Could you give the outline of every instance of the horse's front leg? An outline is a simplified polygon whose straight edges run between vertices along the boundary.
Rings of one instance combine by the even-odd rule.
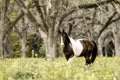
[[[67,65],[69,65],[71,61],[76,57],[74,56],[73,56],[69,58],[67,62]]]

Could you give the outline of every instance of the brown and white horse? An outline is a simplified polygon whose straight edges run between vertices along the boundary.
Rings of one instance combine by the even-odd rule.
[[[63,30],[61,31],[60,29],[59,32],[61,41],[61,45],[64,46],[63,49],[64,54],[67,60],[67,64],[69,64],[72,59],[76,56],[77,57],[84,56],[86,61],[86,65],[93,63],[96,57],[97,53],[97,46],[95,42],[93,41],[88,40],[84,39],[79,39],[75,40],[67,35],[67,33]]]

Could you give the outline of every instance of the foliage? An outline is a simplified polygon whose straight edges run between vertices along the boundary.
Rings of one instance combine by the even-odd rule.
[[[21,44],[20,46],[20,41],[18,40],[14,42],[13,47],[13,55],[12,53],[13,57],[20,57],[21,50],[20,52],[20,50],[21,46],[20,48]]]
[[[120,58],[118,57],[109,58],[103,57],[97,57],[95,63],[89,66],[85,66],[85,63],[84,58],[80,57],[82,58],[75,58],[71,63],[71,65],[66,65],[66,61],[65,58],[58,58],[55,62],[47,61],[43,58],[28,58],[14,59],[10,59],[0,60],[0,80],[120,80]]]
[[[31,54],[28,54],[32,52],[32,50],[34,50],[34,54],[37,54],[39,56],[43,56],[41,57],[45,56],[45,52],[42,39],[41,38],[41,37],[36,34],[30,34],[29,36],[28,34],[27,41],[27,52],[29,57],[31,57]]]
[[[34,57],[36,53],[38,57],[42,56],[43,58],[45,55],[45,49],[42,43],[42,39],[39,37],[35,35],[37,34],[29,34],[27,38],[27,46],[26,47],[27,51],[26,54],[27,52],[27,57],[32,57],[32,50],[34,50],[34,55],[33,53]],[[13,54],[12,52],[13,57],[20,57],[21,55],[21,44],[19,39],[15,37],[17,37],[17,36],[14,31],[12,34],[13,42],[13,46],[12,44],[13,48]]]
[[[18,39],[16,32],[13,31],[11,34],[11,39],[13,50],[12,56],[15,57],[20,57],[20,56],[21,50],[20,52],[21,46],[20,41]]]

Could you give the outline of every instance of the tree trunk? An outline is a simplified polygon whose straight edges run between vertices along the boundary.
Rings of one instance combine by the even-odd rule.
[[[44,42],[45,46],[46,56],[46,58],[52,60],[52,61],[55,60],[56,57],[55,56],[56,44],[56,39],[55,41],[53,37],[50,36],[52,35],[49,35]]]
[[[27,25],[25,23],[26,19],[25,21],[25,17],[24,17],[20,20],[19,24],[19,28],[20,26],[21,30],[18,30],[18,34],[21,42],[21,57],[25,58],[26,56],[26,50],[27,36]]]
[[[0,56],[3,56],[4,52],[3,54],[4,51],[3,44],[3,37],[5,25],[5,19],[7,7],[7,4],[8,0],[2,0],[2,7],[1,16],[1,20],[0,33]]]
[[[55,55],[56,44],[56,40],[52,37],[50,36],[52,36],[51,33],[53,31],[50,31],[50,32],[47,36],[45,32],[41,31],[41,29],[39,29],[40,34],[42,39],[43,39],[43,41],[45,48],[45,53],[46,59],[53,60],[56,58]]]
[[[119,42],[120,38],[120,35],[114,34],[114,39],[115,37],[114,41],[115,45],[115,56],[120,56],[120,40]]]
[[[13,50],[11,37],[11,33],[10,35],[11,32],[8,32],[8,34],[6,34],[4,46],[4,52],[5,50],[4,54],[5,52],[5,57],[12,57],[13,55],[12,56]]]
[[[21,57],[25,58],[26,56],[26,35],[24,35],[23,37],[22,35],[21,44]],[[25,33],[24,32],[24,34],[25,34]]]
[[[48,37],[47,42],[46,53],[50,55],[49,56],[50,60],[54,60],[55,58],[55,46],[56,42],[55,44],[56,41],[49,36]]]
[[[120,26],[120,19],[118,22],[117,20],[115,27],[113,27],[113,32],[114,38],[115,50],[115,56],[120,56],[120,29],[119,24]]]
[[[104,48],[106,44],[107,46],[107,42],[105,45],[105,40],[110,37],[107,37],[111,35],[113,35],[112,31],[108,29],[108,31],[107,29],[104,33],[103,31],[101,35],[98,39],[98,51],[99,55],[103,56],[103,46]],[[110,39],[109,38],[109,40],[110,40]],[[109,41],[108,40],[108,42],[109,42]],[[112,38],[112,36],[111,37]],[[111,40],[112,40],[112,39],[111,39]]]

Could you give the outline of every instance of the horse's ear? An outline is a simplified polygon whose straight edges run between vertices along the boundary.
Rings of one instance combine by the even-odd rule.
[[[59,29],[58,31],[59,35],[61,32]]]
[[[65,32],[63,28],[63,34]]]
[[[65,33],[64,29],[62,29],[60,30],[59,28],[58,32],[61,33]]]

